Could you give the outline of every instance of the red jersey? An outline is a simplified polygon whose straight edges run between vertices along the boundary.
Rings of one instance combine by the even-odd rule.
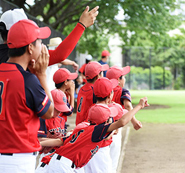
[[[114,93],[114,95],[112,101],[113,101],[121,105],[123,108],[124,110],[124,99],[126,99],[130,101],[131,103],[131,96],[129,91],[123,88],[122,89],[119,85],[113,89]]]
[[[47,132],[50,132],[51,134],[60,133],[63,135],[61,136],[65,136],[65,121],[62,117],[58,116],[57,117],[44,120],[45,119],[40,118],[40,128],[38,132],[38,137],[45,137],[47,136]]]
[[[43,120],[45,119],[40,118],[40,127],[38,133],[38,137],[45,137],[52,138],[54,134],[61,134],[62,137],[66,135],[65,122],[65,121],[62,117],[58,116],[56,117],[54,117],[49,119]],[[42,154],[40,153],[45,153],[45,154],[47,153],[53,149],[56,149],[53,147],[54,148],[50,147],[42,147],[42,148],[39,153]]]
[[[101,124],[99,125],[91,125],[87,127],[82,128],[78,130],[74,130],[73,134],[65,140],[63,146],[56,150],[56,153],[69,159],[74,163],[77,168],[80,167],[82,167],[88,163],[88,162],[94,155],[99,149],[101,147],[104,140],[109,134],[109,132],[107,135],[107,131],[110,125],[111,124],[105,124],[107,125]]]
[[[41,85],[37,77],[29,72],[25,71],[20,65],[12,63],[2,63],[0,66],[0,128],[1,126],[0,135],[1,142],[0,149],[0,153],[25,153],[38,151],[41,148],[37,138],[37,132],[39,128],[40,123],[39,122],[39,118],[46,113],[50,105],[50,101],[44,90]]]
[[[93,91],[93,84],[91,83],[86,83],[85,85],[80,88],[77,99],[77,106],[76,121],[76,125],[82,122],[87,121],[88,121],[88,112],[91,106],[96,103],[96,101]]]
[[[87,64],[83,64],[79,70],[79,72],[83,74],[84,76],[85,74],[85,68]]]

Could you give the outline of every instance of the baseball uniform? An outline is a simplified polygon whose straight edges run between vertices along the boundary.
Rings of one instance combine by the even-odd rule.
[[[96,103],[96,99],[94,94],[93,91],[93,84],[91,83],[87,83],[83,86],[82,86],[78,94],[77,101],[77,106],[76,121],[76,125],[77,125],[82,122],[87,121],[88,121],[88,111],[91,106]]]
[[[49,108],[51,102],[46,94],[39,81],[37,77],[29,72],[25,71],[20,65],[13,63],[2,63],[0,66],[0,101],[1,105],[0,110],[0,124],[1,128],[0,135],[1,140],[0,153],[0,161],[1,171],[8,172],[13,172],[20,171],[24,166],[24,169],[27,165],[31,172],[34,167],[32,168],[29,167],[30,163],[35,164],[35,152],[41,149],[40,142],[39,144],[37,137],[37,132],[39,128],[39,118],[46,113]],[[7,169],[9,170],[4,170],[4,164],[6,164],[9,163]],[[16,167],[16,164],[20,166]]]
[[[61,172],[65,172],[69,171],[74,172],[74,169],[83,167],[94,155],[99,149],[103,143],[103,139],[109,135],[109,132],[107,135],[107,129],[109,128],[110,124],[104,125],[105,124],[101,124],[99,125],[92,125],[76,130],[74,130],[73,134],[68,138],[65,140],[63,146],[56,150],[56,153],[52,158],[48,166],[48,172],[50,172],[60,170]]]

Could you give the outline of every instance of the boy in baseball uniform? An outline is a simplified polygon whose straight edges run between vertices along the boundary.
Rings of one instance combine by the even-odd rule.
[[[74,172],[75,169],[85,166],[88,162],[95,154],[101,147],[103,143],[105,138],[109,137],[113,131],[127,124],[138,111],[144,107],[149,106],[147,102],[147,97],[141,99],[138,105],[132,110],[127,113],[123,116],[116,122],[112,122],[112,118],[118,114],[118,110],[114,107],[110,108],[105,104],[96,104],[90,108],[89,113],[89,117],[90,125],[86,124],[85,127],[80,128],[76,128],[73,132],[68,138],[64,139],[65,138],[59,139],[49,139],[42,142],[41,143],[42,146],[62,146],[56,150],[56,154],[52,157],[50,162],[48,166],[48,172],[56,172],[67,173]],[[105,78],[101,78],[96,81],[97,83],[97,93],[102,92],[102,88],[105,95],[108,95],[103,98],[105,103],[108,103],[113,95],[113,90],[114,82],[112,83],[109,79]]]
[[[96,99],[94,94],[93,91],[93,85],[96,80],[101,77],[103,77],[103,73],[102,72],[109,69],[109,67],[107,64],[103,65],[95,61],[92,61],[88,63],[85,68],[85,76],[87,80],[87,83],[83,86],[80,88],[77,99],[77,106],[76,121],[76,125],[80,123],[86,121],[87,123],[88,119],[88,113],[89,109],[92,105],[96,103]]]
[[[112,101],[113,101],[119,104],[125,109],[129,111],[133,109],[131,101],[131,97],[130,92],[126,89],[124,88],[125,82],[125,75],[129,73],[130,71],[130,67],[128,66],[122,68],[117,66],[112,66],[107,72],[106,77],[110,79],[117,79],[119,83],[118,84],[114,89],[114,95]],[[121,147],[121,140],[122,136],[121,133],[121,129],[120,129],[117,134],[113,136],[113,141],[111,145],[110,146],[110,153],[112,160],[112,172],[115,173],[117,168],[119,158]],[[140,129],[142,126],[141,122],[136,119],[134,115],[131,121],[131,122],[136,130]]]
[[[65,119],[65,122],[67,122],[67,116],[72,116],[74,105],[74,99],[75,85],[73,80],[77,78],[78,77],[78,73],[71,73],[68,69],[64,68],[59,68],[54,74],[53,76],[53,80],[55,84],[55,87],[60,90],[66,95],[67,99],[67,104],[70,110],[71,111],[65,112],[63,112],[59,115]]]
[[[68,106],[67,105],[67,99],[65,95],[62,91],[58,89],[55,89],[51,91],[51,92],[54,103],[54,115],[52,118],[45,120],[40,118],[40,128],[38,132],[38,137],[40,142],[41,141],[45,139],[43,138],[60,138],[65,136],[66,134],[65,124],[65,120],[61,117],[59,116],[61,112],[69,112],[70,110]],[[36,172],[42,172],[42,173],[44,172],[43,168],[44,169],[46,170],[41,161],[43,157],[49,155],[54,152],[55,152],[55,148],[53,147],[44,147],[40,150],[39,155],[39,164],[36,170]]]
[[[49,60],[49,55],[46,46],[43,45],[41,40],[49,37],[51,32],[48,27],[39,28],[36,23],[27,19],[19,21],[12,26],[9,31],[8,34],[7,44],[9,48],[9,60],[5,63],[0,64],[0,106],[0,124],[1,128],[0,135],[1,139],[0,152],[0,162],[1,172],[7,173],[11,172],[18,173],[24,173],[26,172],[33,173],[35,169],[36,155],[35,153],[41,149],[41,147],[37,138],[37,132],[39,128],[39,117],[47,119],[52,117],[54,109],[52,97],[46,84],[46,70]],[[32,73],[28,72],[27,69],[28,67]]]

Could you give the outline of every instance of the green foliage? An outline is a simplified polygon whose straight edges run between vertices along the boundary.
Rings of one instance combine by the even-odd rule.
[[[170,13],[179,7],[175,0],[133,0],[93,0],[95,1],[87,0],[88,1],[80,0],[45,0],[41,1],[35,0],[34,2],[35,4],[31,6],[24,1],[16,0],[8,0],[16,4],[27,12],[36,17],[41,15],[44,22],[60,32],[65,35],[68,35],[75,26],[81,14],[87,5],[89,5],[91,9],[98,5],[99,7],[99,14],[95,23],[93,26],[87,29],[85,34],[84,34],[79,42],[78,51],[83,52],[87,51],[97,58],[97,52],[104,49],[108,49],[108,39],[110,34],[118,33],[123,41],[125,46],[151,46],[155,48],[169,45],[172,44],[171,41],[167,35],[168,31],[177,27],[180,23],[179,16],[173,15]],[[122,19],[117,19],[116,16],[120,10],[123,10]]]
[[[165,87],[171,86],[172,84],[172,75],[170,71],[162,68],[158,66],[156,66],[151,68],[151,75],[152,85],[152,89],[162,89],[163,87],[163,83],[165,79]],[[132,66],[131,69],[131,78],[132,84],[134,89],[138,88],[142,89],[146,89],[147,88],[142,88],[142,85],[145,84],[149,85],[149,70],[148,68],[144,69],[141,67],[136,67]],[[126,77],[128,82],[128,74]]]
[[[181,74],[175,81],[174,84],[174,88],[175,90],[179,90],[183,88],[183,78]]]
[[[126,40],[126,45],[129,46],[138,45],[142,46],[144,40],[145,43],[145,40],[150,40],[151,43],[146,46],[150,46],[153,43],[155,47],[161,46],[162,41],[160,40],[164,40],[166,35],[166,32],[172,29],[175,29],[180,23],[180,19],[179,17],[174,15],[170,15],[170,14],[174,9],[179,8],[177,2],[176,4],[176,0],[155,0],[157,1],[150,0],[144,1],[138,0],[132,1],[134,0],[125,0],[121,5],[124,10],[125,19],[124,21],[126,24],[122,33],[123,38],[127,38],[128,37],[128,33],[126,32],[130,32],[132,33],[131,37],[128,41],[125,39],[123,40]]]

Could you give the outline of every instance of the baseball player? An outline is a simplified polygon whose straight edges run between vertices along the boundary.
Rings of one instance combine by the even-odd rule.
[[[88,5],[82,14],[76,26],[73,30],[59,46],[54,50],[49,50],[50,59],[49,60],[49,65],[53,65],[54,64],[59,63],[64,60],[68,57],[75,47],[78,41],[85,30],[85,29],[93,24],[96,19],[97,14],[98,16],[98,11],[99,7],[97,6],[91,10],[89,12],[89,7]],[[7,34],[11,26],[20,20],[28,18],[22,9],[15,9],[13,10],[9,10],[3,13],[0,19],[0,31],[4,44],[0,45],[0,62],[6,62],[8,59]],[[2,53],[4,57],[1,57]]]
[[[101,54],[101,59],[102,60],[98,61],[101,65],[108,64],[108,61],[110,54],[108,50],[103,50]],[[108,71],[104,71],[103,73],[103,77],[106,77],[106,72]]]
[[[101,147],[94,157],[87,163],[84,168],[86,173],[91,173],[102,172],[111,173],[112,167],[111,165],[112,163],[110,156],[110,149],[109,147],[112,142],[112,134],[113,136],[114,132],[110,135],[111,137],[108,139],[104,140],[104,141]],[[95,82],[95,88],[94,92],[97,99],[97,104],[103,104],[107,106],[108,102],[105,102],[104,99],[107,95],[107,93],[108,92],[104,91],[97,93],[97,91],[96,91],[98,87],[97,84],[100,84],[100,88],[101,87],[101,83],[99,83]],[[118,82],[117,80],[113,88],[117,86]],[[112,98],[113,94],[111,94],[110,100],[112,100]],[[98,121],[96,121],[96,124],[98,124]],[[107,84],[105,83],[104,85],[106,86]],[[105,82],[107,82],[106,79]],[[103,86],[102,89],[104,89]]]
[[[117,121],[112,123],[112,117],[118,114],[118,110],[114,107],[110,108],[106,105],[109,102],[113,94],[113,85],[116,85],[106,78],[100,78],[95,82],[97,87],[96,90],[94,86],[95,95],[99,95],[100,92],[105,94],[104,101],[106,104],[97,104],[91,107],[89,111],[89,117],[90,125],[87,124],[73,131],[72,135],[66,139],[62,138],[63,139],[49,139],[40,143],[43,146],[50,146],[55,145],[62,146],[56,150],[56,154],[52,157],[50,162],[48,166],[48,172],[56,172],[67,173],[74,172],[74,170],[85,165],[97,152],[101,146],[105,138],[107,137],[115,130],[126,125],[139,110],[147,106],[149,106],[147,102],[147,98],[142,98],[137,106],[132,110],[127,113],[123,116]],[[82,125],[80,123],[77,127]],[[102,102],[103,97],[100,101]]]
[[[0,135],[1,140],[0,151],[0,164],[1,172],[6,173],[12,172],[17,173],[34,173],[35,169],[36,155],[36,151],[40,151],[41,147],[37,138],[37,132],[39,128],[39,116],[46,119],[52,117],[54,108],[53,104],[52,97],[46,84],[46,70],[49,59],[49,55],[46,46],[43,45],[41,39],[48,38],[51,32],[48,27],[39,28],[32,20],[24,19],[13,25],[10,29],[8,35],[7,43],[9,47],[9,55],[10,57],[7,63],[0,63],[0,70],[0,124],[1,128]],[[35,75],[25,70],[28,68],[28,67]],[[37,60],[37,64],[33,63]]]
[[[125,75],[129,73],[130,71],[130,67],[128,66],[121,68],[117,66],[112,66],[107,72],[107,78],[112,79],[116,79],[120,82],[119,83],[114,89],[114,95],[112,101],[113,101],[119,104],[124,108],[122,109],[126,109],[129,111],[133,109],[131,101],[131,97],[130,92],[126,89],[124,88],[125,82]],[[121,134],[121,130],[119,130],[117,134],[113,136],[113,141],[111,145],[110,146],[110,152],[112,160],[112,165],[113,173],[116,173],[116,171],[118,163],[121,147],[121,140],[122,136]],[[136,119],[135,116],[134,116],[131,121],[133,125],[136,130],[140,129],[142,126],[141,122]]]
[[[70,111],[68,112],[63,112],[59,115],[65,119],[65,122],[67,122],[67,116],[71,116],[73,112],[74,104],[74,95],[75,85],[73,80],[77,78],[78,77],[78,73],[70,73],[70,71],[68,69],[64,68],[60,68],[55,72],[53,76],[53,80],[55,84],[55,87],[60,90],[65,94],[66,94],[68,99],[67,100],[67,104],[70,109]]]
[[[43,141],[43,137],[52,138],[58,138],[66,136],[65,121],[62,117],[59,116],[61,112],[69,112],[70,110],[68,106],[67,105],[67,100],[66,96],[62,91],[58,89],[55,89],[51,91],[51,92],[54,103],[54,114],[53,118],[45,120],[40,118],[40,127],[38,136],[41,142],[42,139]],[[47,155],[51,155],[51,153],[55,152],[55,148],[51,147],[43,147],[39,154],[41,154],[39,160],[41,161],[43,157]],[[40,162],[36,170],[36,172],[45,172],[43,171],[47,168],[42,166],[44,165]]]
[[[102,65],[99,63],[95,61],[92,61],[88,63],[85,68],[85,74],[87,81],[87,83],[83,86],[80,88],[77,99],[77,106],[76,121],[76,125],[84,121],[88,122],[88,111],[91,106],[96,103],[96,99],[93,93],[93,85],[95,81],[99,78],[103,76],[102,71],[108,70],[109,66],[106,64],[107,65]]]

